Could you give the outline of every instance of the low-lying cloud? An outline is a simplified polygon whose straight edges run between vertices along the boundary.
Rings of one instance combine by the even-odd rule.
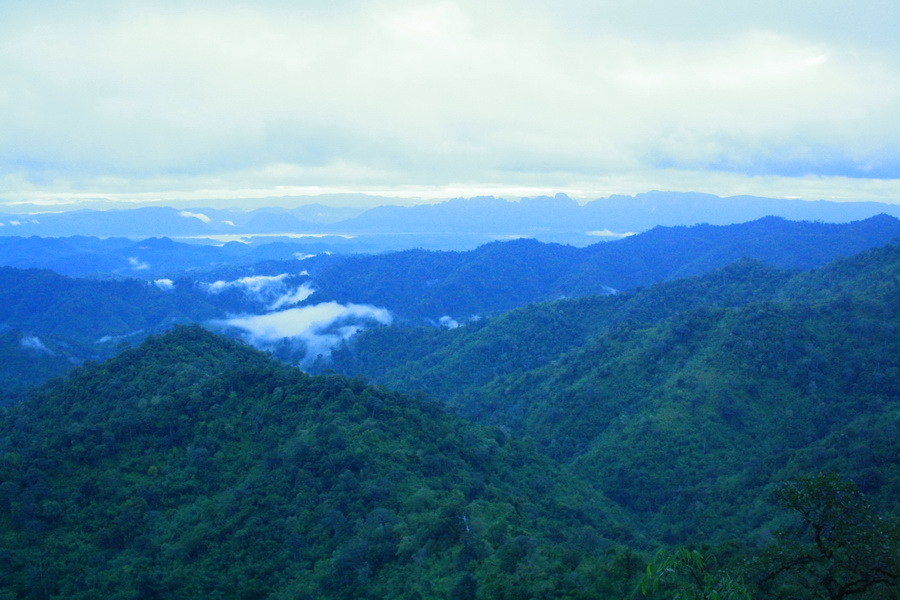
[[[249,293],[260,293],[267,288],[280,283],[289,275],[286,273],[275,276],[250,276],[231,281],[219,280],[211,283],[203,284],[208,293],[217,294],[232,288],[240,288]]]
[[[300,252],[297,252],[292,255],[296,260],[301,261],[317,256],[316,254],[312,254]],[[330,255],[332,252],[325,252],[322,254]]]
[[[45,346],[41,340],[36,336],[32,335],[24,335],[20,341],[20,346],[21,348],[53,356],[54,352]]]
[[[270,310],[276,310],[283,307],[302,302],[311,296],[315,292],[310,282],[305,282],[294,290],[283,295],[269,305]]]
[[[145,262],[140,261],[137,257],[128,257],[128,262],[130,267],[136,270],[145,270],[149,268],[149,264]]]
[[[258,315],[247,315],[214,322],[213,324],[242,330],[244,339],[258,348],[272,351],[279,350],[289,350],[301,354],[300,365],[307,365],[320,356],[329,356],[332,349],[364,328],[374,325],[388,325],[393,321],[389,310],[369,305],[349,304],[343,305],[333,301]]]
[[[460,323],[455,319],[449,316],[442,316],[439,320],[439,326],[443,328],[454,329],[459,327]]]
[[[294,276],[285,273],[274,276],[250,276],[230,281],[221,280],[210,283],[200,283],[201,287],[209,294],[220,294],[229,290],[237,290],[253,301],[265,306],[269,310],[277,310],[283,307],[302,302],[307,299],[316,291],[308,279],[296,286],[296,278],[309,276],[307,271],[303,271]]]
[[[194,218],[199,220],[204,223],[210,223],[211,219],[206,215],[202,213],[195,213],[184,210],[179,212],[179,216],[187,218]]]

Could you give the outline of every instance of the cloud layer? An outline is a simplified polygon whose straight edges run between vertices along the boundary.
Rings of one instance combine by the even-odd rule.
[[[303,356],[300,364],[307,364],[320,356],[327,356],[336,345],[349,338],[363,328],[375,324],[389,324],[393,321],[390,313],[385,309],[367,305],[350,304],[344,305],[334,302],[328,302],[259,315],[242,316],[215,322],[216,325],[236,328],[243,331],[245,339],[256,347],[267,350],[280,350],[286,344],[291,348],[299,348]]]
[[[672,189],[708,180],[738,186],[762,180],[801,181],[895,180],[900,176],[900,52],[891,24],[900,19],[900,6],[873,0],[848,7],[816,2],[699,2],[564,3],[394,0],[382,3],[329,3],[239,2],[213,6],[207,3],[94,3],[91,9],[46,10],[40,1],[9,9],[0,31],[0,177],[4,189],[23,195],[54,192],[124,194],[291,186],[326,190],[476,189],[605,189],[625,182]]]
[[[36,351],[34,352],[50,355],[54,355],[54,352],[45,346],[43,342],[36,336],[32,335],[24,335],[20,340],[20,347],[29,350]]]
[[[266,306],[268,310],[276,310],[285,306],[302,302],[311,296],[315,291],[310,281],[304,281],[297,285],[297,278],[309,277],[305,270],[296,275],[286,273],[273,276],[249,276],[230,281],[219,280],[211,283],[199,283],[200,287],[210,294],[220,294],[229,290],[237,290],[256,303]]]

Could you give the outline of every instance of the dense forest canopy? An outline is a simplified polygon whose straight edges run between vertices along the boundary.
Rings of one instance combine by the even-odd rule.
[[[467,423],[425,398],[414,399],[337,376],[310,377],[239,344],[192,327],[150,340],[106,363],[86,366],[3,412],[0,431],[3,487],[0,543],[7,568],[0,576],[0,588],[25,597],[258,597],[444,597],[458,586],[477,585],[490,597],[504,597],[504,589],[538,589],[587,597],[632,574],[638,557],[618,541],[626,530],[619,510],[584,482],[559,473],[552,460],[536,453],[532,445],[497,430]]]
[[[583,298],[533,305],[457,329],[387,328],[366,332],[337,352],[328,367],[402,390],[430,393],[474,420],[503,427],[534,439],[540,450],[563,462],[567,471],[586,478],[636,518],[636,531],[667,544],[697,544],[741,539],[763,546],[779,522],[771,504],[760,502],[777,482],[824,471],[836,473],[855,482],[877,508],[895,515],[900,491],[900,361],[900,246],[888,245],[806,272],[784,272],[753,261],[742,261],[700,277],[658,284],[633,293]]]
[[[661,249],[677,237],[697,243],[667,264],[645,264],[657,274],[618,292],[545,297],[545,274],[565,269],[565,277],[599,286],[589,270],[617,263],[577,259],[577,249],[526,241],[491,245],[473,253],[418,253],[313,261],[310,273],[265,281],[292,281],[263,304],[314,281],[339,299],[327,270],[347,267],[347,285],[378,291],[385,269],[416,276],[394,290],[396,306],[414,306],[415,291],[435,261],[445,263],[444,278],[428,287],[458,291],[457,306],[482,286],[495,291],[494,312],[452,328],[416,325],[413,318],[360,332],[305,373],[249,346],[189,323],[220,316],[231,306],[250,307],[255,300],[237,288],[217,296],[199,284],[167,289],[152,282],[77,280],[40,270],[0,269],[7,326],[0,333],[5,353],[30,360],[4,361],[10,387],[33,385],[44,372],[62,373],[91,350],[97,355],[60,378],[12,396],[0,410],[0,565],[0,598],[572,598],[896,599],[900,593],[900,245],[889,243],[825,263],[823,228],[805,223],[810,236],[791,257],[730,258],[726,237],[718,229],[653,230]],[[116,340],[105,356],[90,338],[102,327]],[[237,281],[242,267],[221,267],[215,277]],[[838,230],[848,244],[872,244],[846,229]],[[544,257],[532,263],[511,260],[519,253]],[[766,227],[798,231],[778,219]],[[760,252],[781,246],[761,241]],[[890,219],[866,225],[891,228]]]

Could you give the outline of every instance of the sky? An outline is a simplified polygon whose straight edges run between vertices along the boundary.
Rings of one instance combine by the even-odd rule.
[[[113,202],[195,204],[201,199],[356,193],[405,198],[412,203],[459,196],[494,195],[511,198],[561,192],[580,199],[663,190],[818,199],[900,201],[900,3],[895,0],[653,0],[331,1],[28,1],[0,0],[0,205],[80,203],[103,197]]]

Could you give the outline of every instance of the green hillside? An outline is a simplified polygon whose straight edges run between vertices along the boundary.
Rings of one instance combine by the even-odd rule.
[[[563,472],[526,441],[461,420],[424,398],[414,399],[338,376],[308,376],[241,345],[191,326],[148,341],[103,364],[85,366],[0,413],[0,557],[0,596],[23,598],[155,598],[210,597],[246,598],[537,597],[594,598],[633,589],[643,561],[621,543],[637,544],[618,510],[590,487]]]
[[[588,479],[632,514],[643,535],[668,543],[720,541],[751,535],[762,541],[771,525],[772,507],[763,501],[776,483],[812,472],[833,471],[856,482],[880,507],[897,513],[900,489],[900,246],[892,245],[843,259],[807,273],[784,272],[745,260],[705,276],[659,284],[634,293],[561,301],[531,306],[450,331],[384,328],[362,334],[337,353],[331,367],[402,391],[424,390],[468,417],[533,438],[541,451],[566,463],[571,472]]]
[[[451,330],[384,327],[363,333],[337,353],[332,367],[369,378],[380,387],[338,374],[306,375],[238,342],[193,327],[180,327],[100,364],[88,363],[0,412],[0,598],[572,598],[640,598],[642,582],[650,598],[898,599],[900,547],[900,246],[888,245],[806,272],[784,271],[747,259],[699,277],[677,280],[626,293],[535,304]]]
[[[882,215],[847,224],[793,222],[774,217],[728,226],[658,227],[635,236],[579,248],[524,239],[490,243],[468,252],[439,252],[416,250],[370,256],[336,257],[309,263],[308,268],[319,292],[316,299],[375,304],[389,308],[398,317],[419,325],[424,320],[435,321],[446,314],[460,321],[475,315],[495,314],[534,302],[607,293],[616,290],[631,291],[663,281],[701,275],[747,257],[781,269],[807,269],[884,244],[900,236],[900,220]]]
[[[167,330],[175,325],[201,321],[225,314],[200,295],[189,290],[163,291],[150,283],[140,280],[100,281],[67,277],[47,270],[0,267],[0,376],[6,384],[0,395],[0,403],[18,398],[24,389],[42,383],[51,377],[63,374],[74,365],[89,360],[102,360],[116,354],[121,344],[136,344],[149,335]]]

